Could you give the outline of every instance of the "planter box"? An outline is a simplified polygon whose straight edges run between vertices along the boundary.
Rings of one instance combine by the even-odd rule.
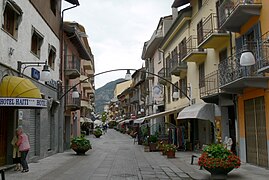
[[[175,158],[175,151],[170,151],[172,150],[166,152],[167,158]]]
[[[144,152],[150,152],[150,147],[148,146],[144,146]]]
[[[157,143],[149,143],[149,147],[151,152],[157,151]]]

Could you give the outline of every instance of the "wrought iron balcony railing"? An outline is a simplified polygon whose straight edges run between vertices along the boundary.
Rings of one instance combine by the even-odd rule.
[[[226,31],[222,30],[219,29],[218,20],[217,14],[213,13],[206,18],[202,21],[202,25],[197,29],[197,33],[198,45],[200,46],[204,41],[209,39],[214,33],[218,39],[216,37],[215,40],[218,41],[218,42],[213,41],[211,44],[205,46],[204,48],[212,48],[211,46],[213,46],[217,43],[219,43],[219,38],[219,36],[224,35],[224,36],[228,36],[228,34]],[[210,43],[209,41],[208,43]]]
[[[162,77],[163,78],[158,78],[159,83],[164,84],[166,84],[168,82],[162,79],[172,80],[171,79],[170,69],[168,68],[163,68],[158,72],[158,76]]]
[[[218,14],[219,20],[219,24],[222,30],[223,29],[224,29],[235,32],[239,31],[241,26],[248,21],[251,17],[259,15],[261,7],[262,7],[262,0],[225,0],[216,8],[218,8],[219,16]]]
[[[217,94],[220,92],[219,85],[219,75],[218,71],[215,71],[205,76],[204,80],[199,82],[200,96],[201,98]]]
[[[249,42],[245,43],[248,44],[248,48],[252,51],[255,57],[256,61],[256,62],[253,66],[247,67],[240,66],[240,57],[242,53],[242,49],[237,51],[236,53],[224,60],[219,63],[219,70],[220,86],[223,86],[240,78],[245,77],[259,77],[264,76],[263,72],[268,72],[269,66],[269,41],[268,37],[269,33],[268,32],[265,34],[255,42]]]
[[[69,108],[73,110],[78,109],[79,109],[81,104],[81,100],[80,96],[79,98],[74,98],[72,97],[72,93],[71,91],[65,95],[65,104],[66,108]],[[70,89],[73,86],[67,86],[63,87],[63,92],[64,92]]]

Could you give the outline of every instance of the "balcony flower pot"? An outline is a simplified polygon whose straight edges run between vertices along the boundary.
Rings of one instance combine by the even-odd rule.
[[[77,154],[78,155],[85,155],[85,154],[88,150],[92,148],[89,140],[84,137],[84,135],[78,137],[72,138],[70,148],[74,150]]]
[[[233,152],[227,149],[221,144],[211,144],[213,145],[209,145],[204,149],[202,154],[198,161],[198,164],[211,173],[211,179],[225,179],[227,178],[227,174],[235,168],[239,168],[241,164],[239,157],[234,154],[233,153]]]

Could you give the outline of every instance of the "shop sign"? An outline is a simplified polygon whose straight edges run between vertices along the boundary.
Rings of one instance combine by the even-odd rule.
[[[41,79],[40,78],[40,73],[37,69],[33,68],[31,70],[31,77],[37,80]]]
[[[33,107],[46,108],[47,106],[47,100],[43,99],[27,98],[0,98],[0,107],[11,107],[9,106],[18,107]]]
[[[56,81],[52,79],[50,81],[46,81],[45,84],[55,89],[57,89],[58,85],[57,81]]]

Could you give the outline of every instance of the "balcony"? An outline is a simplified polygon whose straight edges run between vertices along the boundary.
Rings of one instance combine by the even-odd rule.
[[[70,110],[72,111],[80,109],[80,105],[81,101],[80,103],[80,98],[72,98],[72,92],[68,92],[70,93],[66,94],[65,99],[65,104],[66,110]],[[67,87],[65,89],[67,90],[72,87]]]
[[[90,108],[89,97],[85,96],[84,95],[81,99],[81,105],[80,103],[81,107],[89,108],[88,109]]]
[[[83,66],[85,70],[92,70],[93,68],[93,64],[91,60],[83,60]]]
[[[167,68],[162,68],[158,73],[159,79],[158,77],[158,82],[161,84],[165,85],[169,82],[166,81],[171,81],[171,76],[169,72],[171,71]]]
[[[187,72],[187,64],[188,63],[179,61],[179,57],[177,53],[176,56],[172,58],[171,65],[170,73],[173,75],[182,77],[183,74]]]
[[[201,99],[211,97],[220,93],[219,84],[219,75],[218,71],[215,71],[205,76],[205,79],[203,81],[199,82],[200,96]]]
[[[80,58],[79,60],[76,56],[68,55],[66,56],[65,57],[65,66],[64,70],[65,76],[69,78],[70,79],[74,79],[79,77],[80,75]]]
[[[88,90],[94,89],[93,88],[93,87],[91,83],[90,82],[86,82],[81,84],[83,88],[83,89]]]
[[[256,42],[248,42],[248,44],[251,44],[252,50],[256,59],[256,63],[253,66],[247,67],[240,66],[239,62],[242,51],[233,55],[222,61],[219,65],[220,88],[225,91],[235,93],[242,93],[244,88],[268,88],[268,83],[269,77],[264,74],[269,72],[269,44],[268,40],[262,38]]]
[[[153,73],[154,75],[154,68],[152,64],[151,66],[150,66],[145,70],[149,72],[150,73],[146,73],[146,79],[153,79],[154,77]]]
[[[219,29],[218,26],[218,19],[217,15],[212,13],[204,20],[203,21],[202,25],[198,30],[197,28],[198,42],[198,47],[201,48],[217,48],[220,46],[229,42],[229,34],[225,31]]]
[[[193,36],[190,36],[186,41],[186,45],[184,46],[183,47],[182,52],[184,52],[180,54],[180,57],[179,57],[182,62],[194,62],[198,64],[200,64],[204,62],[206,58],[207,54],[207,52],[203,49],[198,48],[197,43],[197,37]]]
[[[156,29],[151,37],[151,39],[145,43],[142,54],[142,58],[144,59],[152,57],[156,49],[161,42],[161,41],[163,37],[163,33],[161,29],[158,29],[157,31]]]
[[[87,73],[86,73],[82,71],[80,77],[80,81],[83,83],[88,83],[89,81],[90,80],[83,81],[88,78]]]
[[[248,22],[252,17],[260,15],[260,11],[262,7],[262,0],[231,0],[229,1],[223,1],[223,3],[219,5],[218,9],[219,15],[219,19],[220,29],[235,32],[239,32],[242,26]]]
[[[130,98],[130,103],[138,103],[139,102],[139,98],[138,95],[135,95]]]

